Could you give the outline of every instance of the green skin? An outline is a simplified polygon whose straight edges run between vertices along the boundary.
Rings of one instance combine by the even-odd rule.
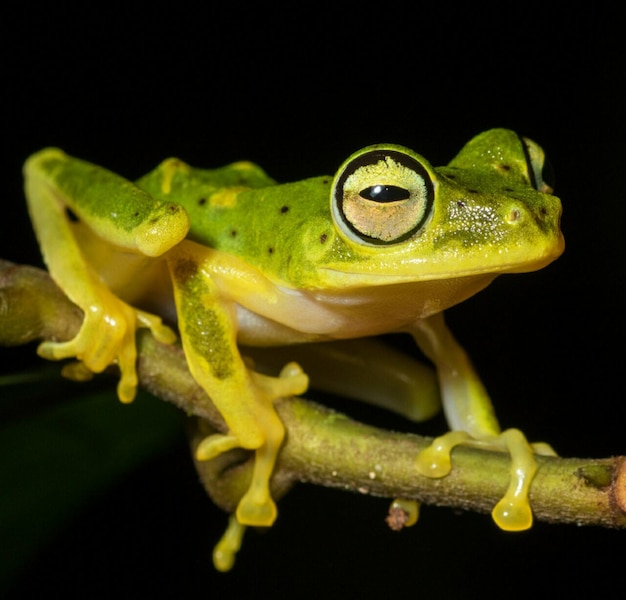
[[[348,158],[335,175],[279,185],[251,162],[209,170],[192,168],[176,159],[169,159],[134,184],[99,167],[69,157],[54,148],[34,154],[25,165],[26,193],[34,226],[52,276],[72,300],[86,312],[85,322],[76,339],[63,344],[46,342],[38,350],[46,359],[77,358],[83,364],[76,377],[99,371],[115,361],[121,369],[119,399],[131,401],[136,387],[134,333],[138,326],[147,326],[164,342],[173,342],[174,335],[155,315],[133,308],[138,305],[176,319],[190,370],[224,416],[229,431],[206,439],[197,450],[202,460],[238,446],[256,450],[254,478],[216,552],[218,568],[229,568],[245,525],[271,525],[277,513],[267,485],[285,431],[272,406],[273,399],[304,392],[309,380],[297,365],[290,365],[275,379],[248,370],[239,354],[238,343],[266,346],[358,338],[390,332],[408,332],[436,366],[444,409],[451,429],[416,459],[416,473],[437,478],[450,472],[450,451],[457,443],[477,443],[512,453],[512,484],[492,516],[505,529],[526,529],[533,519],[527,497],[534,470],[533,451],[547,451],[546,446],[531,447],[518,430],[500,431],[488,396],[464,352],[444,325],[441,312],[484,288],[498,273],[532,271],[547,265],[564,251],[559,225],[561,205],[542,178],[544,158],[542,148],[508,130],[495,129],[474,137],[446,167],[433,168],[422,156],[398,145],[369,146]],[[419,419],[432,415],[432,408],[418,409],[418,393],[413,390],[391,407],[406,414],[405,404],[414,404]],[[385,396],[385,352],[379,351],[368,368],[380,372],[380,395]],[[415,388],[420,388],[421,376],[402,373]],[[313,346],[314,361],[324,361],[324,353]],[[355,384],[355,396],[368,395]]]

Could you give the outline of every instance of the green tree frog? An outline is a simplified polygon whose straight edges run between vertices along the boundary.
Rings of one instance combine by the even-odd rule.
[[[277,514],[268,486],[285,431],[273,405],[277,399],[306,392],[309,378],[296,363],[289,363],[276,378],[254,372],[242,358],[238,345],[277,346],[362,338],[390,332],[408,332],[436,368],[442,403],[451,430],[416,457],[416,476],[443,477],[451,470],[450,453],[456,444],[472,443],[511,453],[510,487],[491,515],[502,529],[521,530],[533,522],[527,493],[535,470],[534,452],[549,452],[547,445],[530,445],[518,429],[500,430],[488,396],[468,357],[444,324],[442,312],[484,288],[499,274],[540,269],[562,254],[564,244],[559,224],[562,206],[543,177],[544,152],[537,144],[506,129],[494,129],[474,137],[447,166],[435,168],[424,158],[406,147],[388,144],[368,146],[349,157],[334,174],[279,185],[254,164],[245,161],[212,170],[193,168],[178,159],[169,159],[134,183],[100,167],[68,156],[58,149],[43,149],[25,163],[25,187],[31,218],[52,277],[85,315],[81,330],[71,342],[42,342],[38,354],[48,359],[78,358],[69,375],[78,379],[117,363],[121,372],[117,393],[122,402],[131,402],[137,389],[135,331],[146,326],[162,342],[172,343],[177,336],[161,319],[175,320],[190,371],[223,415],[228,431],[204,438],[196,452],[205,461],[238,446],[255,452],[251,485],[239,503],[219,550],[222,568],[228,568],[245,525],[271,526]]]

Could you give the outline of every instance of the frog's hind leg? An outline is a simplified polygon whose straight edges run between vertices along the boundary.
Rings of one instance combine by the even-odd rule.
[[[532,524],[532,513],[528,499],[530,487],[537,470],[534,445],[529,444],[522,432],[517,429],[508,429],[499,434],[474,437],[464,431],[451,431],[435,439],[432,444],[418,455],[416,462],[418,472],[426,477],[445,477],[451,471],[451,451],[458,445],[468,445],[494,451],[508,452],[511,456],[510,479],[505,495],[500,499],[492,511],[492,518],[501,529],[509,531],[520,531],[530,528]]]
[[[531,445],[522,432],[516,429],[501,431],[488,395],[464,351],[446,327],[442,315],[436,315],[416,324],[413,333],[417,343],[437,367],[444,409],[451,431],[435,439],[432,444],[418,455],[416,462],[417,469],[423,475],[431,477],[442,477],[448,474],[451,468],[451,453],[454,447],[460,444],[467,444],[491,450],[507,452],[511,455],[510,480],[506,493],[493,509],[492,516],[497,525],[504,530],[516,531],[528,529],[532,524],[532,512],[529,500],[530,487],[537,470],[536,454],[554,454],[553,450],[545,443]]]

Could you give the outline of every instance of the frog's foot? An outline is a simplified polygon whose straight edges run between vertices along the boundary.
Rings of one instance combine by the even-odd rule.
[[[441,477],[447,475],[451,468],[450,454],[455,445],[466,444],[492,450],[509,452],[511,456],[510,481],[506,493],[493,509],[492,516],[497,525],[503,530],[512,531],[521,531],[531,527],[533,518],[529,500],[529,489],[537,469],[537,465],[534,454],[555,455],[550,445],[542,443],[530,445],[522,432],[516,429],[508,429],[498,435],[477,439],[462,431],[451,431],[434,440],[432,444],[417,456],[416,465],[420,474],[430,477]]]
[[[522,432],[516,429],[508,429],[499,435],[498,439],[502,441],[511,455],[510,482],[504,497],[498,502],[492,511],[492,518],[501,529],[509,531],[522,531],[528,529],[532,526],[533,518],[529,498],[530,486],[537,469],[537,465],[534,455],[533,449]]]
[[[419,473],[424,476],[434,478],[440,478],[449,474],[452,468],[451,461],[451,453],[454,447],[460,444],[471,442],[472,438],[469,434],[463,431],[451,431],[443,435],[434,439],[430,446],[419,453],[416,459],[416,466]]]
[[[240,523],[234,515],[231,515],[228,526],[224,534],[216,546],[213,552],[213,562],[216,569],[222,572],[229,571],[234,564],[236,554],[239,550],[241,546],[242,540],[246,527]]]
[[[277,515],[276,506],[271,496],[269,483],[274,469],[277,455],[285,435],[284,425],[276,412],[273,404],[277,399],[305,393],[308,383],[308,378],[297,364],[289,363],[281,372],[280,377],[271,377],[252,372],[249,373],[258,393],[255,402],[251,407],[253,418],[237,419],[225,417],[232,429],[226,434],[214,434],[201,441],[196,450],[196,459],[201,460],[209,460],[229,450],[240,447],[255,451],[254,466],[250,486],[239,502],[236,512],[237,521],[243,525],[271,527]]]
[[[208,461],[223,453],[235,448],[241,447],[241,444],[236,436],[229,434],[212,434],[201,441],[196,449],[196,459],[199,461]]]
[[[118,363],[121,375],[117,390],[119,399],[126,404],[134,399],[138,382],[135,363],[137,355],[135,339],[135,332],[138,327],[148,327],[159,341],[170,343],[175,340],[175,334],[161,322],[159,317],[135,309],[118,298],[105,288],[98,288],[99,302],[85,310],[85,316],[79,332],[73,339],[66,342],[58,342],[46,341],[39,345],[38,354],[47,360],[59,360],[67,358],[76,358],[80,362],[69,365],[63,370],[63,374],[70,378],[82,381],[89,378],[89,373],[100,373],[112,363]]]
[[[277,414],[271,427],[266,432],[266,442],[255,450],[255,457],[252,480],[248,489],[239,502],[236,513],[237,520],[241,525],[264,526],[271,526],[275,520],[277,515],[276,506],[271,496],[269,483],[274,467],[277,454],[284,437],[284,428]],[[210,460],[223,453],[243,446],[239,438],[230,434],[214,434],[201,441],[196,450],[196,460]]]
[[[279,399],[302,394],[307,390],[309,383],[309,379],[300,366],[296,362],[292,362],[285,365],[282,369],[278,377],[274,377],[261,374],[250,370],[250,374],[256,386],[262,391],[263,395],[273,402]]]
[[[169,345],[173,344],[177,338],[176,333],[169,327],[163,324],[161,317],[138,309],[134,309],[138,324],[138,327],[148,328],[156,340],[161,343]]]

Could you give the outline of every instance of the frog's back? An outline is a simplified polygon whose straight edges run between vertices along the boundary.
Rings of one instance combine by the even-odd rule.
[[[229,212],[237,203],[237,196],[243,191],[276,185],[275,180],[268,176],[262,168],[252,162],[242,161],[218,168],[210,169],[195,168],[176,158],[168,158],[156,168],[135,182],[138,186],[156,199],[177,203],[185,208],[190,217],[191,227],[188,237],[214,247],[222,233],[218,225],[220,214]]]
[[[156,168],[139,179],[135,183],[155,198],[163,200],[174,201],[184,206],[188,210],[193,210],[194,206],[200,205],[216,193],[225,190],[236,190],[267,187],[276,183],[257,165],[251,162],[243,161],[234,163],[220,168],[208,169],[195,168],[176,158],[169,158],[164,161]]]
[[[314,247],[323,246],[325,250],[334,237],[328,207],[328,202],[332,178],[323,176],[297,182],[279,185],[258,166],[250,162],[237,162],[218,169],[196,169],[177,159],[171,158],[137,181],[137,185],[156,199],[184,206],[190,218],[190,228],[186,239],[238,256],[268,275],[283,281],[291,277],[287,273],[295,252],[304,245],[309,253],[311,244],[303,243],[308,231],[315,239]],[[300,263],[307,261],[300,257]]]

